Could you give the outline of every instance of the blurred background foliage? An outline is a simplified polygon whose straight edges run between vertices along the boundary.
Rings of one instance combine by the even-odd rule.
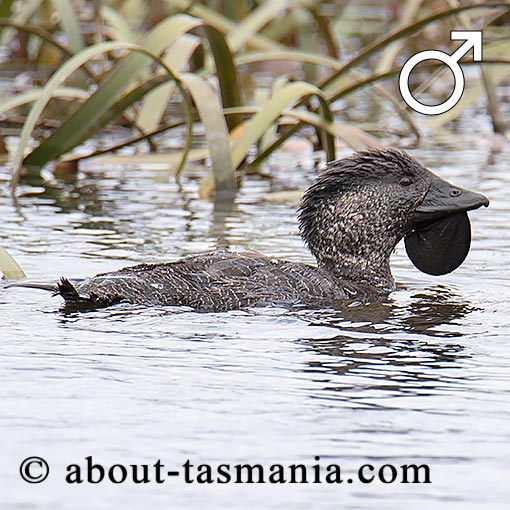
[[[394,143],[404,146],[419,143],[421,135],[443,131],[472,104],[483,100],[495,132],[503,137],[508,128],[508,109],[504,91],[510,76],[510,2],[475,2],[452,0],[363,0],[359,1],[275,0],[111,0],[107,1],[59,0],[2,0],[0,6],[0,147],[12,168],[11,187],[14,193],[20,179],[39,178],[45,166],[63,175],[76,173],[80,161],[91,157],[104,164],[122,162],[167,165],[177,176],[193,162],[206,162],[212,171],[202,184],[203,197],[215,194],[217,200],[231,200],[246,173],[259,171],[260,163],[280,149],[304,143],[327,160],[334,160],[337,148],[345,145],[360,149]],[[467,84],[462,100],[450,112],[432,117],[416,114],[402,101],[398,88],[398,73],[409,56],[426,49],[437,49],[451,53],[462,43],[449,41],[451,30],[484,30],[484,65],[473,64],[471,52],[463,58]],[[445,101],[453,87],[450,70],[430,60],[415,68],[411,85],[414,96],[431,105]],[[361,122],[355,116],[356,105],[368,102],[391,111],[393,121]]]

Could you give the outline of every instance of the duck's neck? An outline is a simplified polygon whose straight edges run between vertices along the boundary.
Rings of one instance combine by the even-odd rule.
[[[344,253],[335,253],[335,257],[317,257],[318,266],[330,273],[336,279],[340,281],[348,280],[357,283],[374,288],[375,293],[379,295],[385,295],[395,290],[395,282],[390,269],[389,257],[381,256],[366,256]]]
[[[376,295],[384,295],[395,290],[395,283],[390,270],[390,255],[405,231],[404,224],[406,218],[394,217],[394,204],[378,201],[378,196],[370,195],[367,191],[352,190],[333,196],[322,197],[316,193],[306,193],[300,211],[300,225],[302,236],[317,261],[319,267],[326,271],[337,280],[348,280],[366,287]]]

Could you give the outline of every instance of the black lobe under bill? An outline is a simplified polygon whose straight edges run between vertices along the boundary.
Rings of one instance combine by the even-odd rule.
[[[463,263],[470,249],[471,237],[471,227],[467,213],[463,211],[450,214],[442,218],[427,222],[417,224],[412,232],[405,237],[405,246],[407,254],[414,265],[422,272],[432,275],[442,275],[452,272]]]

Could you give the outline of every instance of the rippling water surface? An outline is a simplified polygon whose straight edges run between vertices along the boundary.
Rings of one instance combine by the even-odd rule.
[[[64,314],[60,299],[42,291],[0,286],[0,396],[2,509],[210,508],[440,509],[505,509],[510,499],[509,471],[510,445],[510,241],[508,196],[510,159],[508,152],[492,155],[483,141],[470,139],[464,146],[425,148],[413,152],[432,169],[457,184],[487,193],[492,201],[489,209],[472,213],[473,247],[464,265],[451,275],[435,279],[415,271],[400,245],[393,257],[393,269],[401,287],[387,301],[337,310],[297,311],[269,308],[209,314],[174,308],[142,308],[123,305],[88,313]],[[313,261],[299,239],[293,204],[263,200],[268,191],[303,189],[314,175],[309,163],[299,167],[292,161],[281,163],[272,180],[248,177],[233,213],[211,214],[211,204],[197,199],[198,180],[188,177],[180,191],[161,170],[132,168],[91,168],[74,184],[22,188],[18,211],[12,205],[4,185],[0,198],[1,242],[19,261],[32,280],[49,282],[61,275],[78,278],[144,261],[164,261],[221,246],[237,250],[249,249],[297,261]],[[154,464],[159,458],[167,469],[183,470],[182,464],[260,464],[267,469],[273,464],[321,464],[323,476],[329,463],[341,465],[343,484],[186,484],[181,476],[160,484],[65,484],[66,467],[71,464],[85,465],[87,455],[106,467],[116,464]],[[362,484],[355,475],[363,464],[382,465],[428,464],[431,484]],[[17,470],[23,458],[35,455],[45,458],[51,468],[48,480],[35,486],[22,481]]]

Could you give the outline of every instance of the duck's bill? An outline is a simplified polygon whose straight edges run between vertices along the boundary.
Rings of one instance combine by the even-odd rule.
[[[423,222],[429,222],[434,219],[441,218],[452,213],[465,212],[489,205],[489,201],[485,195],[458,187],[436,176],[434,176],[428,191],[423,200],[416,210],[414,219],[416,223]]]
[[[433,275],[442,275],[452,272],[463,263],[470,249],[471,237],[471,227],[467,211],[490,205],[488,199],[484,195],[457,187],[435,176],[423,201],[415,212],[414,227],[411,233],[406,236],[405,241],[406,252],[413,263],[420,271]]]

